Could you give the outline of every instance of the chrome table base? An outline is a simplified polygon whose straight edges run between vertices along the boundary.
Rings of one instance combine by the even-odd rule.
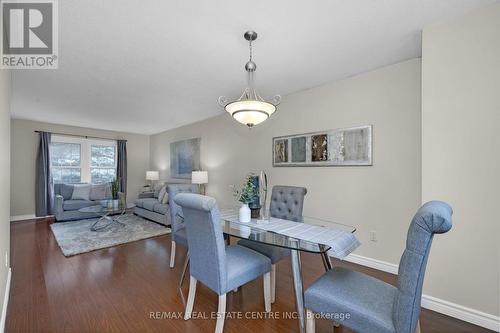
[[[104,215],[95,222],[92,225],[90,230],[93,231],[101,231],[110,226],[114,223],[116,223],[122,226],[126,225],[118,220],[125,214],[125,209],[119,216],[115,217],[109,216],[109,214]],[[107,222],[100,225],[98,224],[105,219]]]
[[[301,333],[305,333],[305,318],[304,295],[303,284],[301,266],[300,251],[296,250],[291,250],[291,259],[293,280],[294,286],[296,305],[297,315],[298,313],[299,331]],[[332,264],[327,252],[323,252],[320,254],[326,271],[332,270]]]
[[[183,282],[185,278],[185,276],[190,259],[189,256],[189,252],[187,252],[186,255],[185,262],[184,260],[183,268],[180,281],[179,283],[179,287],[181,290]]]
[[[332,264],[330,258],[327,253],[328,252],[322,252],[321,255],[324,267],[325,267],[325,271],[327,271],[327,272],[332,269]]]
[[[301,268],[300,251],[291,249],[291,255],[292,271],[294,287],[296,304],[296,308],[298,316],[299,326],[299,333],[305,333],[305,318],[304,301],[303,284],[302,279]]]

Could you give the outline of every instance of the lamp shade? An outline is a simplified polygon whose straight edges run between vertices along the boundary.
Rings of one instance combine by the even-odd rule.
[[[234,102],[230,103],[225,106],[226,111],[231,114],[232,117],[239,122],[248,126],[249,127],[259,124],[264,121],[272,115],[276,110],[276,106],[270,103],[262,101],[252,100],[241,100]]]
[[[193,171],[192,174],[192,184],[207,184],[208,182],[208,172],[206,171]]]
[[[146,174],[146,180],[159,180],[159,171],[147,171]]]

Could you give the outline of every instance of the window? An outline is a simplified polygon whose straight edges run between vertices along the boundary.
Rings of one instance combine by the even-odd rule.
[[[77,183],[81,181],[81,145],[76,143],[69,143],[55,142],[51,144],[50,148],[52,172],[54,183]]]
[[[110,182],[114,180],[116,176],[116,145],[103,145],[91,144],[91,163],[90,167],[91,175],[91,183],[103,183]]]
[[[63,136],[54,135],[50,146],[51,162],[51,169],[54,183],[77,183],[81,182],[102,183],[110,182],[114,180],[116,176],[116,164],[117,158],[116,141],[100,140]]]

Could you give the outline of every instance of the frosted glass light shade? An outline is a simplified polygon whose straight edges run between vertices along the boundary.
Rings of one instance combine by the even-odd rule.
[[[270,103],[262,101],[252,100],[241,100],[234,102],[230,103],[225,106],[225,110],[236,120],[241,123],[251,127],[260,123],[264,121],[272,115],[276,110],[276,106]]]
[[[208,182],[208,172],[206,171],[193,171],[192,174],[192,184],[207,184]]]
[[[150,180],[154,181],[155,180],[159,180],[159,171],[147,171],[146,174],[146,180]]]

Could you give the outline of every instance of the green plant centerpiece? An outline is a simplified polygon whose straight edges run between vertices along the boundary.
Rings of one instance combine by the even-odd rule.
[[[255,176],[252,174],[248,174],[245,179],[245,180],[240,189],[233,188],[233,195],[238,201],[242,203],[242,205],[239,212],[239,216],[240,222],[250,222],[251,216],[251,211],[248,205],[256,201],[254,200],[259,197],[258,188],[254,180]]]
[[[256,188],[252,179],[253,175],[249,174],[245,179],[245,181],[240,189],[234,188],[233,193],[234,197],[238,199],[237,200],[243,204],[247,204],[252,203],[256,194]]]

